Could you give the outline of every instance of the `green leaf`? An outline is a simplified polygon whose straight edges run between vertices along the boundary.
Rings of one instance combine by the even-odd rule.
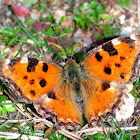
[[[92,10],[88,12],[87,15],[92,16],[96,16],[95,10]]]
[[[8,120],[5,121],[5,122],[0,125],[0,128],[3,128],[8,122]],[[3,140],[3,139],[4,138],[0,139]],[[6,140],[5,138],[4,140]]]
[[[35,23],[36,21],[34,19],[30,18],[29,17],[26,21],[26,25],[29,26]]]
[[[47,3],[43,2],[40,1],[40,8],[41,10],[46,11],[47,9]]]
[[[10,107],[6,109],[8,110],[6,111],[10,112],[14,112],[15,111],[15,107]]]
[[[3,110],[7,111],[5,110],[7,110],[5,105],[3,105]]]
[[[31,7],[31,5],[35,4],[37,1],[38,0],[24,0],[23,6],[24,5],[26,7]]]
[[[65,21],[66,17],[67,16],[62,16],[62,17],[59,23],[61,24]]]
[[[13,34],[13,33],[3,29],[0,29],[0,33],[5,34],[8,36],[12,36]]]
[[[99,29],[103,29],[104,27],[105,26],[101,24],[99,25],[98,26]]]
[[[103,35],[104,33],[104,37],[108,38],[111,37],[114,31],[110,29],[106,30],[104,30]]]
[[[84,14],[80,14],[80,16],[82,20],[86,19],[86,15]]]
[[[2,112],[3,108],[1,106],[0,108],[0,112]]]
[[[112,20],[113,18],[113,16],[108,14],[99,14],[99,19],[105,19]]]
[[[2,116],[5,116],[6,114],[6,107],[4,105],[2,108],[1,106],[1,111],[0,111]]]
[[[87,29],[88,28],[89,28],[91,23],[90,22],[86,22]]]
[[[68,28],[65,28],[64,31],[66,33],[72,33],[73,32],[72,29]]]
[[[1,50],[0,48],[0,59],[2,59],[2,55]]]
[[[85,4],[82,4],[79,8],[79,10],[83,11],[86,10]]]
[[[95,32],[94,35],[94,37],[98,40],[104,39],[103,38],[103,34],[102,36],[99,32]]]
[[[10,27],[11,26],[6,26],[5,30],[7,30],[11,32],[14,32],[15,31],[14,28]]]
[[[55,22],[55,19],[53,15],[51,14],[49,15],[48,16],[48,20],[52,22]]]
[[[133,84],[134,86],[133,87],[133,91],[132,89],[131,93],[134,97],[136,100],[140,98],[138,95],[139,94],[135,92],[140,90],[140,78],[138,78],[137,81],[136,80]]]
[[[79,15],[78,9],[74,9],[73,12],[76,16],[80,16]]]
[[[4,101],[8,99],[6,96],[2,95],[0,95],[0,102]]]
[[[13,39],[10,39],[6,47],[7,47],[11,45],[15,42],[16,42],[16,38],[11,38]]]
[[[71,47],[66,50],[67,54],[75,54],[76,52],[74,50],[75,46],[76,46],[81,42],[76,42],[76,43],[71,46]]]
[[[129,7],[130,5],[130,0],[117,0],[117,3],[121,6],[125,7]]]
[[[90,8],[95,8],[96,7],[98,3],[96,1],[92,1],[88,6]]]
[[[90,22],[94,24],[97,24],[98,17],[94,16],[89,16],[88,19],[89,21],[86,22]]]
[[[85,26],[85,22],[83,21],[82,20],[80,24],[82,28],[83,30]]]
[[[102,6],[97,6],[96,10],[98,14],[99,13],[103,13],[105,10],[105,6],[100,5]]]

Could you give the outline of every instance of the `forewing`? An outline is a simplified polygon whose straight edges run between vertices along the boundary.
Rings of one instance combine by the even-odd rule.
[[[45,94],[50,90],[57,84],[59,83],[62,77],[61,75],[62,71],[62,69],[54,65],[39,61],[37,59],[33,58],[28,58],[24,57],[21,59],[22,58],[6,59],[1,59],[0,62],[0,80],[1,80],[7,84],[8,84],[10,88],[11,88],[18,98],[22,100],[22,101],[31,102],[38,100],[41,96]]]
[[[135,79],[138,77],[139,73],[139,66],[138,61],[140,58],[140,53],[139,55],[140,49],[140,35],[129,35],[131,36],[126,36],[114,39],[94,49],[88,53],[83,61],[82,65],[84,68],[86,72],[86,73],[99,79],[110,81],[116,81],[120,83],[127,83],[133,81],[133,77]]]

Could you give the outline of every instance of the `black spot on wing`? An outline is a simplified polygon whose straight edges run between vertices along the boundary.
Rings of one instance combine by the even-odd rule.
[[[35,82],[35,80],[33,78],[31,81],[30,79],[30,84],[34,84]]]
[[[126,57],[120,56],[120,60],[124,60],[125,58]]]
[[[97,61],[101,61],[102,59],[102,57],[99,53],[98,51],[95,55],[95,59],[96,57]]]
[[[110,75],[111,73],[111,68],[107,66],[104,68],[104,71],[105,73]]]
[[[42,79],[39,83],[41,87],[45,87],[46,85],[47,84],[45,79]]]
[[[38,63],[39,61],[37,59],[33,58],[28,58],[28,61],[27,72],[34,72],[35,71],[35,67]]]
[[[30,92],[34,97],[35,95],[35,90],[31,90]]]
[[[123,37],[119,39],[121,40],[120,41],[124,42],[125,43],[129,44],[129,48],[132,49],[134,49],[134,44],[135,40],[134,40],[129,37]]]
[[[49,71],[48,70],[48,65],[45,63],[43,63],[43,68],[41,69],[45,72]]]
[[[118,63],[115,63],[116,68],[117,67],[118,67],[122,66]]]
[[[48,98],[56,99],[55,93],[52,91],[51,91],[47,94],[48,96]]]
[[[9,66],[13,66],[18,63],[21,59],[19,58],[14,58],[10,60]]]
[[[132,40],[130,37],[126,36],[128,37],[123,37],[119,39],[121,41],[125,43],[132,44],[130,45],[134,44],[135,40]]]
[[[110,84],[103,82],[102,85],[102,90],[104,91],[108,89],[109,87],[110,89]]]
[[[112,41],[108,42],[102,45],[102,48],[103,50],[108,52],[110,56],[113,56],[118,54],[118,52],[113,46],[112,42],[110,42]]]
[[[134,45],[130,45],[130,47],[129,45],[130,49],[134,49]]]
[[[125,73],[121,73],[120,76],[123,80],[124,79]]]
[[[25,75],[23,78],[24,79],[28,79],[28,76]]]

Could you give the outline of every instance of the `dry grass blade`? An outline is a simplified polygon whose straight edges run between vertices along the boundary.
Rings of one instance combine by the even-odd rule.
[[[38,136],[31,136],[29,135],[27,136],[27,135],[18,134],[18,133],[10,133],[10,132],[0,132],[0,138],[5,138],[5,139],[18,139],[20,137],[20,139],[24,139],[24,140],[27,140],[30,139],[30,140],[41,140],[41,137]],[[48,139],[44,139],[44,140],[48,140]],[[22,135],[22,136],[21,135]],[[21,137],[20,136],[21,136]]]
[[[71,139],[76,140],[82,140],[82,138],[75,134],[66,130],[57,130],[58,132]]]
[[[92,135],[99,132],[101,133],[105,133],[106,131],[110,131],[111,130],[112,131],[110,127],[102,128],[104,127],[95,127],[91,128],[83,130],[78,131],[77,133],[81,133],[80,134],[84,133],[83,137],[84,136],[87,136]],[[124,130],[125,128],[125,131],[136,130],[140,130],[140,128],[138,126],[135,126],[131,127],[120,127],[121,130]],[[114,132],[118,130],[116,129],[113,130]]]

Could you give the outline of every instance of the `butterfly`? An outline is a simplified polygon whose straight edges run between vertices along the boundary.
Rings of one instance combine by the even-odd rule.
[[[51,118],[54,125],[61,129],[65,129],[76,130],[80,128],[81,124],[82,116],[84,116],[90,126],[94,126],[95,124],[99,122],[101,117],[105,118],[105,114],[115,116],[116,111],[121,107],[124,102],[123,97],[128,95],[131,90],[128,86],[133,84],[131,83],[139,77],[140,69],[139,71],[140,49],[140,34],[132,34],[122,37],[116,38],[93,49],[86,54],[81,62],[77,63],[72,57],[68,57],[65,65],[63,66],[50,62],[39,60],[35,58],[29,58],[25,57],[9,59],[8,58],[0,60],[0,80],[4,82],[13,92],[18,98],[20,100],[27,103],[32,103],[37,111],[37,113],[41,115],[45,118]]]

